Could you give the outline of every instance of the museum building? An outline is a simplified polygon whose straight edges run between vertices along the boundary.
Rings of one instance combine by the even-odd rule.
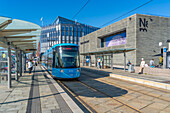
[[[146,61],[147,65],[151,59],[155,59],[155,64],[159,64],[159,57],[162,56],[163,52],[163,47],[168,47],[168,45],[167,40],[170,39],[170,18],[166,17],[157,16],[140,14],[135,14],[131,16],[117,22],[105,27],[100,29],[80,38],[80,48],[81,62],[86,62],[89,58],[91,62],[91,64],[96,64],[98,58],[102,59],[103,66],[106,66],[111,67],[111,64],[116,65],[126,65],[127,61],[130,60],[132,64],[136,65],[140,65],[141,59],[142,57]]]

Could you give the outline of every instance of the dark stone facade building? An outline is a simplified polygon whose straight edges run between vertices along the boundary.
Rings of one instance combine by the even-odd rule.
[[[168,47],[168,45],[167,40],[170,39],[170,18],[157,16],[139,14],[135,14],[131,16],[117,22],[105,27],[91,33],[85,36],[80,39],[80,54],[87,53],[85,56],[88,56],[88,52],[92,52],[103,51],[114,49],[134,48],[137,50],[131,51],[126,53],[126,63],[129,59],[134,65],[140,65],[141,58],[144,58],[147,64],[149,64],[149,62],[152,58],[155,59],[155,64],[159,64],[159,58],[161,55],[163,51],[162,50],[163,47]],[[120,53],[113,53],[113,64],[118,65],[122,65],[124,62],[124,54]],[[105,54],[103,58],[102,58],[104,61],[104,65],[110,65],[110,54]],[[95,62],[95,55],[91,55],[92,62]],[[81,63],[83,59],[82,55],[81,54]],[[158,45],[162,42],[162,46]]]

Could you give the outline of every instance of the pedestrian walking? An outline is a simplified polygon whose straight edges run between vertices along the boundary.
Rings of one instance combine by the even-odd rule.
[[[143,57],[141,60],[140,69],[138,74],[143,74],[144,66],[145,68],[145,62]]]
[[[33,67],[33,65],[30,59],[28,62],[28,65],[29,73],[30,75]]]
[[[101,61],[99,57],[98,59],[98,66],[100,70],[101,68]]]

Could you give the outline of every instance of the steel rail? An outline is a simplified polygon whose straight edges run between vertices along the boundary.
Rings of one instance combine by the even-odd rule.
[[[170,100],[168,100],[155,96],[152,95],[141,91],[135,90],[126,86],[121,85],[114,83],[104,80],[99,80],[104,82],[107,83],[108,83],[112,85],[118,86],[122,88],[126,89],[137,92],[138,93],[139,93],[149,96],[159,99],[165,101],[170,102]],[[94,77],[93,77],[88,74],[86,74],[87,72],[82,74],[85,74],[87,76],[91,77],[92,78],[96,78]],[[151,87],[148,87],[155,90],[162,91]],[[116,80],[122,81],[124,80],[117,79]],[[130,82],[128,83],[132,84],[134,83]],[[93,72],[88,72],[88,73],[92,73]],[[168,93],[167,91],[166,93]],[[139,85],[140,85],[140,84],[139,83]],[[143,86],[143,85],[142,84],[142,86]],[[147,87],[146,86],[146,88],[147,88]]]
[[[123,102],[122,101],[111,96],[95,88],[90,86],[87,84],[79,80],[78,81],[78,82],[91,89],[101,93],[102,94],[103,94],[118,102],[125,106],[126,106],[131,109],[132,109],[137,112],[142,113],[144,113],[138,109],[135,108]]]
[[[83,100],[79,95],[69,88],[69,87],[59,80],[56,81],[62,86],[72,95],[80,102],[92,113],[97,113],[96,109],[95,111],[94,108],[87,103],[88,102],[83,101]]]

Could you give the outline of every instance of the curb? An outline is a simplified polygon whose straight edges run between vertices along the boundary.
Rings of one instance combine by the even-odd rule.
[[[143,84],[156,87],[161,88],[168,90],[170,90],[170,85],[168,84],[156,82],[147,80],[140,79],[131,77],[129,77],[121,75],[111,73],[110,75],[109,73],[110,77],[111,77],[125,80],[137,83],[142,84]]]
[[[83,113],[83,112],[79,107],[70,97],[60,86],[49,74],[50,73],[46,72],[46,69],[42,66],[41,65],[42,70],[43,68],[45,72],[50,79],[53,84],[60,94],[65,101],[72,111],[74,113]]]

